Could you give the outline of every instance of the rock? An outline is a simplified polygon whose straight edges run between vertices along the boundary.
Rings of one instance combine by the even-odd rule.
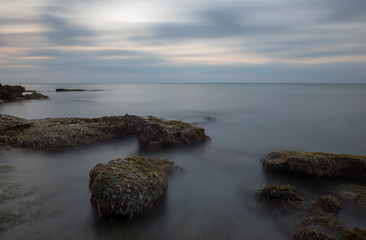
[[[91,193],[91,205],[95,213],[102,219],[110,217],[131,217],[142,214],[149,210],[158,203],[161,198],[165,195],[168,185],[168,176],[172,174],[177,167],[170,161],[166,159],[155,158],[151,159],[147,159],[140,157],[129,157],[124,159],[118,159],[110,161],[106,164],[97,164],[90,172],[90,179],[89,186]]]
[[[343,184],[336,187],[331,190],[331,195],[337,198],[341,203],[341,204],[359,214],[366,216],[366,186],[359,185],[353,184]]]
[[[48,97],[34,91],[30,94],[27,94],[23,95],[24,92],[26,92],[25,88],[21,86],[17,85],[15,86],[5,85],[1,85],[0,83],[0,101],[3,102],[8,102],[25,100],[29,100],[38,99],[36,100],[43,99],[47,99]]]
[[[326,195],[321,197],[315,201],[306,215],[303,219],[302,227],[315,227],[318,231],[318,232],[322,234],[326,233],[331,236],[335,239],[345,239],[344,235],[345,236],[349,231],[344,224],[337,219],[336,216],[340,209],[340,204],[338,200],[334,197],[330,195]]]
[[[336,240],[336,238],[329,233],[323,230],[322,228],[312,226],[310,227],[301,227],[297,229],[296,230],[293,235],[293,239],[296,240]]]
[[[365,240],[366,238],[366,232],[365,230],[358,227],[356,227],[351,230],[347,230],[344,236],[346,240]]]
[[[298,193],[295,188],[288,185],[278,187],[269,185],[264,188],[256,192],[256,198],[267,206],[273,212],[283,214],[277,220],[280,225],[283,219],[289,218],[281,227],[285,230],[290,226],[293,225],[292,231],[296,229],[293,233],[293,239],[297,240],[338,239],[365,239],[366,234],[365,230],[357,227],[353,229],[348,229],[342,222],[338,220],[336,216],[341,209],[340,201],[336,197],[329,195],[325,195],[311,203],[311,201],[301,197]],[[300,216],[301,222],[297,221]]]
[[[85,91],[87,90],[81,89],[68,89],[60,88],[56,88],[56,92],[62,92],[77,91]]]
[[[311,211],[321,211],[327,213],[331,213],[335,215],[338,213],[341,208],[340,205],[339,201],[334,197],[330,195],[325,195],[321,197],[314,202],[311,208]]]
[[[287,213],[291,212],[295,210],[299,210],[306,209],[309,204],[309,201],[301,197],[295,188],[289,185],[285,185],[277,187],[278,186],[269,185],[256,192],[256,199],[261,202],[265,204],[266,206],[279,213]]]
[[[362,180],[366,179],[366,156],[359,156],[343,154],[334,154],[318,152],[302,152],[284,151],[282,152],[271,152],[266,158],[262,159],[262,166],[266,171],[280,173],[290,173],[301,176],[321,178],[342,177],[347,178],[362,179]]]
[[[73,92],[77,91],[75,92],[86,91],[102,91],[100,90],[94,90],[78,89],[70,89],[60,88],[56,88],[56,92]]]
[[[22,148],[26,148],[45,151],[60,151],[70,149],[74,149],[100,142],[115,139],[119,139],[128,136],[136,135],[142,146],[155,149],[167,146],[182,146],[195,144],[203,142],[210,138],[204,134],[204,129],[198,127],[194,127],[186,123],[173,121],[167,122],[150,117],[146,118],[131,115],[94,118],[90,119],[84,118],[65,118],[45,119],[28,121],[28,120],[0,114],[0,147],[8,146]]]
[[[216,119],[216,117],[211,116],[208,116],[204,117],[204,120],[209,122],[217,120]]]
[[[154,149],[158,149],[163,147],[174,146],[179,146],[190,145],[200,143],[210,139],[204,134],[204,129],[199,127],[195,127],[187,123],[182,122],[173,120],[169,121],[164,121],[160,119],[150,116],[146,118],[141,118],[134,116],[126,115],[125,118],[126,125],[130,126],[133,128],[136,135],[140,143],[143,148]]]

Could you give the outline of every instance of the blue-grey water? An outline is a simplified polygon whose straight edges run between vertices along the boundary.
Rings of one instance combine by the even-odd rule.
[[[254,192],[268,184],[293,184],[304,196],[314,199],[327,192],[340,180],[312,181],[283,176],[269,176],[262,172],[260,159],[273,151],[287,150],[304,151],[317,151],[366,155],[366,85],[298,84],[38,84],[25,86],[50,96],[50,100],[17,102],[0,105],[0,113],[31,119],[54,117],[95,117],[115,115],[134,114],[142,116],[151,115],[167,119],[183,120],[205,128],[212,141],[204,145],[194,147],[169,149],[156,152],[139,152],[137,141],[131,138],[78,150],[52,154],[22,150],[11,150],[0,153],[0,165],[8,165],[16,167],[11,171],[0,171],[3,178],[14,186],[13,199],[0,199],[0,210],[9,210],[25,215],[21,224],[0,233],[0,239],[291,239],[291,232],[255,202]],[[159,205],[146,215],[129,220],[102,222],[97,221],[90,208],[88,185],[90,169],[98,163],[105,163],[113,159],[132,155],[167,157],[185,170],[171,178],[167,195]],[[366,222],[344,212],[338,217],[350,227],[357,226],[366,227]],[[80,88],[99,91],[73,92],[54,92],[58,87],[69,88]]]

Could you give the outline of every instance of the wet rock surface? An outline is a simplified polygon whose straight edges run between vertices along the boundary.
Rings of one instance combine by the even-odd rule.
[[[202,128],[192,126],[186,123],[175,121],[165,121],[151,117],[145,118],[131,115],[94,118],[63,118],[32,120],[27,120],[7,115],[0,114],[0,147],[8,146],[22,148],[26,148],[45,151],[59,151],[78,148],[100,142],[115,139],[119,139],[128,136],[137,136],[141,146],[152,149],[156,149],[167,146],[182,146],[195,144],[203,142],[209,139]]]
[[[278,173],[290,173],[295,175],[319,178],[328,178],[337,177],[358,179],[365,180],[366,178],[366,156],[359,156],[343,154],[336,154],[317,152],[305,152],[283,151],[281,152],[271,152],[266,158],[262,159],[262,166],[266,171]]]
[[[93,210],[101,220],[110,217],[131,217],[142,214],[149,210],[158,203],[161,198],[165,195],[168,187],[168,177],[178,168],[170,161],[166,159],[155,158],[147,159],[140,157],[130,157],[123,159],[118,159],[110,161],[106,164],[97,164],[90,172],[90,179],[89,186],[91,194],[90,202]]]
[[[0,103],[3,102],[9,102],[25,100],[34,100],[47,99],[48,97],[35,91],[27,91],[24,87],[17,85],[16,86],[4,85],[0,84]],[[23,94],[27,92],[32,92],[29,94]]]

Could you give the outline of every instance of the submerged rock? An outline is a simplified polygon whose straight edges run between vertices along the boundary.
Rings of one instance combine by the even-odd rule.
[[[336,187],[331,190],[331,195],[332,195],[338,199],[341,203],[343,205],[348,208],[350,208],[355,212],[364,216],[366,216],[366,186],[359,185],[353,184],[343,184]]]
[[[340,204],[338,200],[334,197],[329,195],[326,195],[321,197],[315,201],[306,215],[303,219],[302,225],[306,227],[314,227],[319,230],[320,233],[326,232],[330,236],[331,236],[335,239],[344,239],[344,236],[348,230],[345,225],[336,218],[337,213],[340,209]]]
[[[25,94],[23,93],[27,92],[25,88],[21,86],[17,85],[15,86],[5,85],[1,85],[0,83],[0,101],[3,102],[8,102],[24,100],[43,99],[47,99],[48,97],[35,91],[30,91],[33,93],[29,94]]]
[[[131,217],[142,214],[149,210],[158,203],[161,198],[165,195],[168,185],[168,176],[172,174],[177,168],[174,163],[166,159],[155,158],[151,159],[147,159],[140,157],[127,157],[129,158],[112,160],[106,164],[97,164],[90,172],[90,179],[89,186],[91,193],[91,205],[94,211],[101,219],[109,217]]]
[[[348,229],[342,222],[338,220],[336,216],[341,209],[340,201],[336,197],[329,195],[325,195],[314,201],[313,202],[300,196],[294,187],[287,185],[278,187],[270,185],[256,192],[256,198],[270,208],[272,212],[281,213],[281,217],[279,221],[292,215],[292,218],[281,226],[287,229],[289,225],[293,225],[292,229],[296,229],[293,233],[293,239],[298,240],[345,239],[349,240],[354,239],[366,239],[366,230],[356,227],[353,229]]]
[[[343,154],[334,154],[318,152],[305,152],[283,151],[281,152],[273,152],[268,155],[262,161],[262,165],[264,169],[271,172],[286,173],[290,173],[301,176],[321,178],[341,177],[359,179],[366,179],[366,156],[359,156]]]
[[[302,209],[306,207],[307,203],[306,199],[302,198],[295,188],[289,185],[285,185],[277,187],[278,186],[269,185],[256,192],[256,199],[261,202],[262,202],[270,208],[279,212],[290,212],[296,209]]]
[[[98,142],[122,138],[128,136],[136,135],[142,146],[155,149],[167,146],[180,146],[196,144],[210,139],[204,132],[204,128],[194,127],[186,123],[173,121],[163,121],[151,117],[145,118],[131,115],[94,118],[90,119],[84,118],[62,118],[33,120],[31,121],[6,115],[0,114],[0,147],[9,146],[14,147],[27,148],[45,151],[59,151],[78,148],[82,146],[86,146]]]

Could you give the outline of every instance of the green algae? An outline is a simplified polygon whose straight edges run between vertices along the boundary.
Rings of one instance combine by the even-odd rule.
[[[91,193],[91,203],[93,210],[100,219],[122,216],[132,217],[143,214],[157,204],[161,198],[165,195],[168,185],[168,177],[179,168],[167,159],[155,158],[150,158],[146,159],[142,157],[133,156],[122,159],[118,159],[110,161],[106,164],[97,164],[90,172],[90,177],[89,186]]]

